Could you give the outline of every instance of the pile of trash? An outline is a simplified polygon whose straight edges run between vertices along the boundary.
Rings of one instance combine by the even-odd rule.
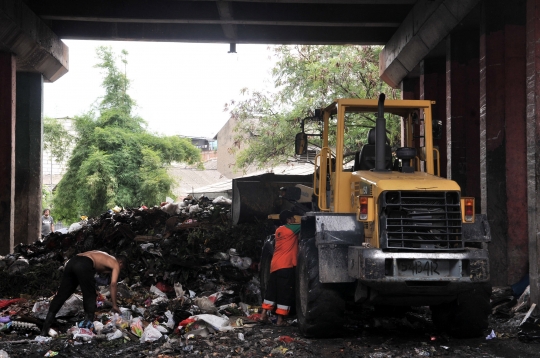
[[[48,311],[49,304],[60,282],[64,262],[79,253],[91,250],[101,250],[117,256],[122,254],[128,258],[127,268],[120,275],[118,286],[118,305],[122,311],[122,315],[109,313],[111,307],[108,277],[95,277],[101,291],[97,301],[98,310],[92,327],[77,327],[83,313],[82,297],[75,294],[68,299],[57,316],[57,322],[47,337],[35,338],[46,341],[58,336],[67,336],[76,341],[116,340],[148,342],[168,340],[168,335],[191,336],[205,336],[256,323],[260,311],[261,295],[258,278],[258,263],[263,240],[266,234],[266,223],[243,224],[232,227],[229,220],[230,200],[221,197],[214,200],[203,197],[196,199],[189,197],[180,203],[168,202],[152,208],[123,209],[116,207],[98,217],[84,220],[74,225],[65,233],[56,232],[30,245],[18,245],[13,253],[0,258],[0,332],[22,333],[39,335],[41,325]]]
[[[536,304],[530,302],[530,287],[527,275],[526,280],[524,279],[510,287],[494,287],[492,293],[491,301],[492,311],[491,319],[493,328],[491,332],[486,338],[488,340],[499,338],[511,338],[516,337],[521,341],[526,343],[533,342],[540,342],[540,319],[533,314],[536,308]]]

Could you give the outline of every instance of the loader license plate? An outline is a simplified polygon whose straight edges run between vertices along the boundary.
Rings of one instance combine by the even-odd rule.
[[[406,259],[402,260],[398,260],[398,276],[417,277],[421,276],[426,277],[443,277],[449,275],[449,262],[446,260],[439,260],[417,259],[418,260],[410,259]]]

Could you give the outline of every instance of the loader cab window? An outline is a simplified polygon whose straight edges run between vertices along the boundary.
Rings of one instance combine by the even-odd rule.
[[[368,112],[362,113],[355,112],[345,113],[345,120],[343,158],[343,170],[348,171],[369,170],[375,168],[375,125],[377,114]],[[390,171],[393,165],[393,146],[399,145],[401,130],[400,117],[390,114],[385,114],[387,125],[385,150],[386,166]]]

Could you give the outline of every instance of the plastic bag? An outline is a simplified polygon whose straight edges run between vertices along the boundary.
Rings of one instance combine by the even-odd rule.
[[[123,337],[123,334],[121,330],[117,330],[115,331],[110,333],[106,335],[108,340],[112,340],[117,339]]]
[[[202,211],[202,210],[199,206],[198,204],[194,205],[193,205],[189,207],[189,211],[190,215],[192,213],[196,213]]]
[[[11,305],[12,304],[16,303],[21,300],[23,300],[20,298],[16,298],[18,299],[0,299],[0,309],[2,309]]]
[[[176,282],[175,284],[174,282],[174,290],[176,294],[177,298],[182,298],[184,295],[184,291],[182,285],[180,283]]]
[[[156,305],[161,303],[168,302],[168,298],[167,297],[163,297],[161,296],[157,298],[152,300],[151,303],[152,305]]]
[[[138,317],[134,319],[133,319],[131,323],[131,332],[136,335],[136,336],[141,337],[144,331],[142,325],[141,319],[142,318]]]
[[[112,320],[117,328],[121,329],[125,329],[130,326],[130,322],[126,320],[121,316],[119,314],[115,313]]]
[[[167,297],[165,296],[167,295],[156,287],[157,286],[152,285],[150,288],[150,292],[151,292],[159,296]]]
[[[107,323],[106,323],[101,330],[101,333],[106,334],[113,332],[116,330],[115,323],[111,321]]]
[[[233,329],[230,325],[229,319],[225,319],[214,315],[206,314],[200,314],[192,317],[195,318],[202,320],[206,322],[213,328],[216,330],[221,331],[228,331]]]
[[[164,313],[168,320],[165,325],[170,329],[173,329],[175,325],[174,318],[173,319],[173,314],[168,310]]]
[[[221,298],[223,294],[221,293],[223,292],[217,292],[209,296],[208,297],[208,298],[211,302],[215,304],[215,302]]]
[[[104,327],[103,323],[102,323],[98,321],[94,321],[93,323],[94,327],[94,331],[98,334],[100,334],[102,331]]]
[[[224,197],[225,196],[220,196],[216,198],[211,202],[215,205],[224,205],[229,206],[232,204],[232,200],[229,199]]]
[[[39,343],[47,343],[51,341],[52,339],[52,337],[47,337],[39,335],[35,337],[34,341],[35,341]]]
[[[90,329],[84,328],[79,328],[74,332],[73,337],[73,339],[82,338],[82,340],[87,341],[91,340],[95,335]]]
[[[71,224],[68,230],[68,233],[73,233],[78,231],[82,229],[82,225],[79,223],[74,223],[72,224]]]
[[[198,297],[194,299],[194,303],[198,306],[203,313],[210,313],[217,312],[217,308],[212,301],[207,298],[208,297],[202,296],[204,297]]]
[[[12,275],[17,273],[21,273],[27,270],[29,266],[29,261],[23,258],[18,258],[14,263],[9,266],[8,270],[8,274]]]
[[[165,212],[170,215],[175,215],[179,214],[181,209],[180,208],[178,204],[172,203],[167,203],[161,207],[161,210]]]
[[[155,328],[162,333],[168,333],[168,332],[167,328],[161,325],[155,325],[154,328]]]
[[[140,343],[149,342],[151,342],[157,340],[162,337],[162,333],[158,330],[151,324],[149,324],[145,329],[141,336]]]

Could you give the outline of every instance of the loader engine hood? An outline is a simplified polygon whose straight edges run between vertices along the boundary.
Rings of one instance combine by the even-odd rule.
[[[417,190],[436,191],[440,190],[451,191],[460,191],[459,185],[453,181],[422,172],[407,173],[395,172],[390,172],[358,171],[352,173],[352,183],[360,182],[362,186],[372,186],[377,188],[379,192],[387,190]],[[369,188],[370,192],[374,188]]]

